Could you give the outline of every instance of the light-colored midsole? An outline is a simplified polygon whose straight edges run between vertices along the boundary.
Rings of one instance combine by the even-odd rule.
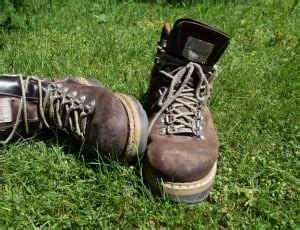
[[[126,111],[128,116],[129,126],[129,132],[127,144],[123,159],[127,161],[131,161],[131,160],[135,159],[138,153],[138,147],[141,140],[141,123],[139,113],[134,103],[131,98],[127,95],[118,93],[115,95],[119,98],[123,105]]]
[[[159,179],[154,176],[148,166],[146,170],[145,171],[146,175],[145,176],[149,183],[153,186],[157,187],[161,187],[167,194],[181,196],[186,196],[198,194],[203,192],[209,189],[214,182],[215,177],[217,168],[217,161],[207,175],[203,178],[199,180],[191,182],[177,183],[179,182],[169,182],[161,180],[159,182]]]
[[[79,83],[84,85],[91,86],[91,83],[86,79],[82,77],[80,77],[76,79]]]

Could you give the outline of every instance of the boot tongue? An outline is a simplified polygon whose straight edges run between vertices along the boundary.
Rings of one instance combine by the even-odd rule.
[[[229,43],[230,39],[228,35],[220,31],[210,27],[202,23],[188,19],[178,19],[175,23],[173,28],[168,38],[167,53],[175,56],[179,58],[198,63],[199,64],[211,66],[215,64],[219,59],[222,55]]]

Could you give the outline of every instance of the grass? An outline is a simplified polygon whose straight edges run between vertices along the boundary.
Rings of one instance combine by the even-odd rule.
[[[139,1],[92,1],[20,0],[10,4],[5,0],[0,7],[2,11],[0,15],[0,73],[18,73],[48,77],[61,76],[93,76],[115,91],[131,94],[143,102],[148,85],[148,79],[162,23],[166,21],[174,22],[178,17],[189,17],[200,20],[225,31],[232,37],[231,44],[220,62],[219,75],[215,83],[210,105],[220,140],[220,150],[216,183],[208,199],[200,203],[191,205],[173,203],[163,197],[152,195],[138,173],[140,167],[132,168],[114,161],[107,163],[96,161],[92,164],[85,163],[79,154],[69,149],[67,140],[63,145],[57,136],[52,136],[49,140],[37,137],[20,140],[0,148],[0,228],[69,228],[78,227],[101,228],[193,228],[256,228],[260,229],[289,228],[299,228],[299,153],[299,91],[299,52],[300,25],[299,5],[297,0],[279,1],[229,1],[192,1],[188,3]]]

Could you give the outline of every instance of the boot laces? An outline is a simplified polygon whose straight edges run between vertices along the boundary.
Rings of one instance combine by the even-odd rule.
[[[172,66],[181,66],[169,73],[163,70],[159,70],[158,72],[171,80],[170,86],[160,88],[159,92],[160,96],[157,105],[161,108],[154,117],[150,125],[149,131],[158,119],[158,123],[163,124],[163,128],[161,128],[161,134],[185,134],[195,136],[201,139],[205,140],[201,124],[203,122],[202,109],[204,104],[206,103],[210,93],[210,86],[207,77],[204,73],[203,69],[199,64],[192,62],[187,63],[175,57],[165,54],[164,50],[160,46],[159,49],[161,56],[156,59],[157,64]],[[191,80],[194,80],[196,84],[191,84]],[[210,71],[209,74],[213,75]]]
[[[87,116],[93,113],[95,108],[95,101],[93,100],[87,104],[83,104],[87,98],[83,95],[79,96],[77,91],[70,92],[68,88],[63,86],[61,83],[50,83],[43,98],[42,80],[34,76],[30,76],[25,79],[24,80],[22,75],[10,75],[13,76],[19,76],[21,87],[21,93],[22,93],[16,118],[15,123],[11,132],[5,141],[0,141],[0,144],[7,144],[12,138],[16,132],[21,121],[21,117],[23,114],[23,120],[25,132],[27,134],[29,133],[28,122],[26,93],[28,89],[29,81],[35,81],[37,84],[39,89],[38,96],[38,108],[40,119],[40,129],[44,126],[48,128],[54,127],[63,130],[68,133],[71,133],[82,139],[84,138],[87,122]]]

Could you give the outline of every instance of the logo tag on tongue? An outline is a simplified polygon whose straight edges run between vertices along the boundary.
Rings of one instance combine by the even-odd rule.
[[[195,38],[191,36],[189,36],[185,44],[185,46],[182,52],[183,57],[191,61],[199,63],[204,63],[206,62],[214,47],[214,45],[210,43]]]
[[[0,98],[0,123],[12,122],[12,114],[11,103],[10,98]]]

